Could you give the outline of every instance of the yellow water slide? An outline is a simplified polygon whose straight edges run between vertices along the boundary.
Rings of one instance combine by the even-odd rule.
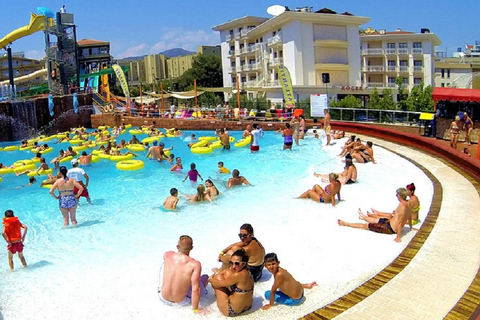
[[[45,19],[46,19],[45,15],[37,15],[31,12],[30,23],[27,25],[19,28],[11,32],[1,39],[0,40],[0,49],[5,47],[9,44],[21,38],[32,34],[36,32],[45,30]]]
[[[42,77],[47,75],[47,69],[41,69],[27,75],[22,76],[15,78],[14,79],[14,83],[17,84],[29,81],[29,80],[33,80],[37,77]],[[8,85],[10,83],[9,80],[5,80],[0,82],[0,86],[3,85],[7,84]]]

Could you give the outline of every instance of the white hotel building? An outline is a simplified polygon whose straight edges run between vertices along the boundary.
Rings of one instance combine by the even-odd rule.
[[[360,34],[359,26],[366,23],[371,19],[366,17],[354,16],[348,13],[338,14],[328,9],[323,9],[312,13],[310,9],[301,8],[302,11],[286,11],[271,18],[247,16],[215,26],[213,30],[220,31],[223,78],[224,87],[236,88],[238,76],[240,89],[246,91],[251,99],[259,94],[276,103],[281,102],[284,97],[278,79],[277,65],[282,64],[289,69],[296,101],[308,98],[313,93],[323,93],[327,90],[330,96],[343,96],[349,94],[368,96],[375,88],[388,87],[394,77],[406,78],[407,88],[411,88],[421,78],[426,85],[432,84],[434,46],[441,43],[434,34],[414,34],[402,35],[372,31],[368,34]],[[327,88],[322,81],[322,73],[329,73],[330,81]],[[419,53],[417,41],[422,44]],[[406,57],[403,50],[408,49]],[[408,74],[404,73],[406,65]],[[418,60],[423,61],[420,66]]]

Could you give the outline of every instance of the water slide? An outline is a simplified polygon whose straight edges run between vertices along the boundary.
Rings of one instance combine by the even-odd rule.
[[[16,40],[21,38],[32,34],[36,32],[45,30],[45,23],[46,15],[37,15],[31,12],[30,23],[27,25],[19,28],[11,32],[4,37],[0,39],[0,49],[5,47]]]
[[[14,79],[14,83],[17,84],[29,81],[34,79],[37,77],[42,77],[47,75],[47,69],[43,68],[45,69],[38,70],[34,72],[27,75],[22,76],[15,78]],[[0,82],[0,86],[10,84],[9,80],[5,80]]]

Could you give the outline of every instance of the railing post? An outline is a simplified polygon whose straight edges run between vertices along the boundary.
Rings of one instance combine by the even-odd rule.
[[[341,114],[339,115],[341,115],[340,120],[343,121],[343,108],[340,109]]]

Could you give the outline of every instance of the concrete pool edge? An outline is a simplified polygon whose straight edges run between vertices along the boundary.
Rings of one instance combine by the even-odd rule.
[[[332,319],[337,316],[346,311],[372,294],[400,273],[411,261],[419,251],[428,237],[432,230],[438,217],[443,197],[443,189],[441,183],[432,173],[419,163],[388,148],[383,148],[403,158],[412,163],[424,172],[432,182],[434,186],[434,191],[431,206],[428,214],[420,229],[407,246],[388,266],[358,287],[327,305],[303,317],[302,319]]]

